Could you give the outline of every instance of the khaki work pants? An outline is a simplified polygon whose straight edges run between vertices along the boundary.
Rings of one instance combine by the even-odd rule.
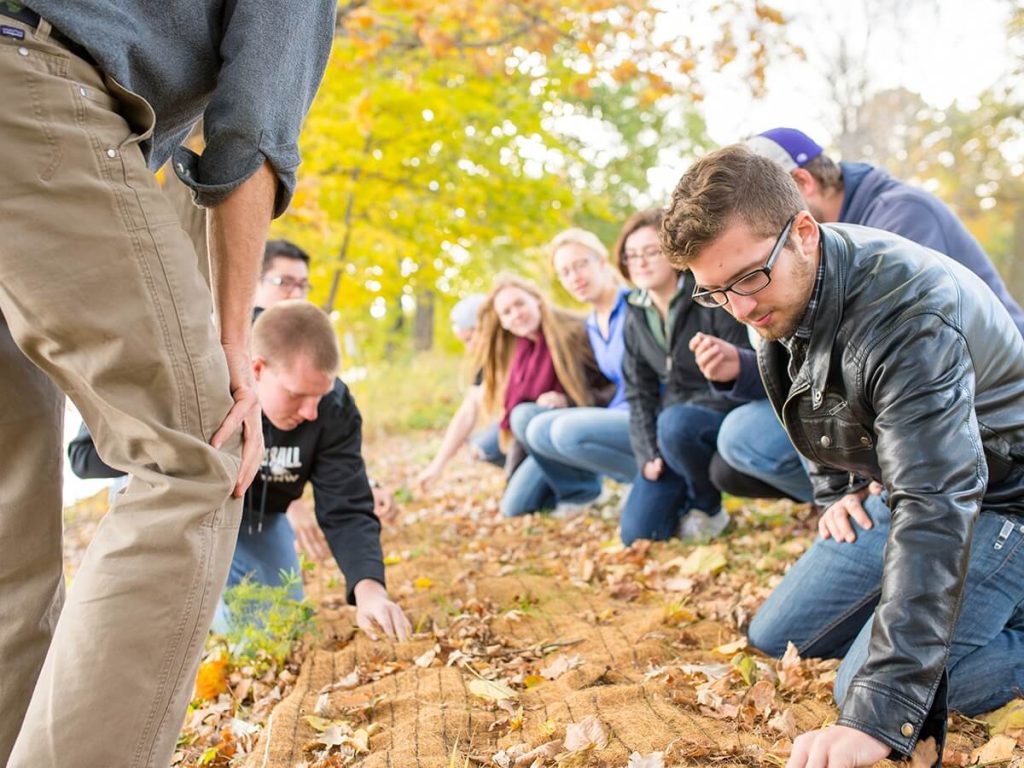
[[[138,143],[152,130],[152,111],[142,99],[106,82],[95,68],[51,40],[45,20],[37,31],[1,16],[4,25],[25,28],[25,40],[0,37],[0,207],[0,442],[4,458],[0,474],[0,764],[15,768],[167,767],[185,714],[206,632],[228,571],[241,513],[241,502],[228,498],[238,469],[239,440],[220,452],[208,443],[231,405],[227,368],[211,318],[211,296],[196,267],[195,252],[143,160]],[[107,464],[132,474],[131,480],[101,524],[64,598],[62,566],[61,474],[63,392],[77,403]]]

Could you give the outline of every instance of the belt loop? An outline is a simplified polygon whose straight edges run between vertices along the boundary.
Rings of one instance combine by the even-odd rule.
[[[49,39],[52,28],[51,24],[44,18],[40,17],[38,24],[35,30],[35,37],[41,41],[45,41]]]

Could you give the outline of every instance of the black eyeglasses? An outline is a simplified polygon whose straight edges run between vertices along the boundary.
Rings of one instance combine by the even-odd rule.
[[[311,283],[305,279],[295,279],[290,277],[274,276],[269,276],[262,278],[265,282],[288,291],[297,289],[305,293],[309,292],[312,287]]]
[[[714,308],[724,306],[728,301],[728,292],[743,296],[753,295],[767,287],[771,282],[771,271],[775,262],[787,243],[788,237],[797,214],[794,214],[786,223],[776,241],[764,266],[740,276],[730,284],[719,289],[706,289],[700,286],[695,286],[692,297],[695,302],[705,307]]]

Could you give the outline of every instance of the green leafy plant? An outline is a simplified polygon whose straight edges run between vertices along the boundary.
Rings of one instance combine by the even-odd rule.
[[[308,634],[316,634],[315,609],[307,598],[295,599],[296,587],[301,586],[301,578],[298,573],[281,571],[281,586],[272,586],[255,582],[247,578],[237,585],[226,590],[224,596],[229,626],[225,636],[230,653],[236,660],[247,659],[254,663],[270,661],[279,667],[288,655],[294,643]]]

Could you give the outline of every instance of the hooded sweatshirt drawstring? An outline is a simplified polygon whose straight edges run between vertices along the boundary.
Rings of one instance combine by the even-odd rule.
[[[258,533],[262,533],[262,525],[265,515],[266,504],[269,481],[268,475],[270,471],[269,459],[270,451],[270,435],[271,431],[270,424],[266,422],[263,425],[263,434],[265,455],[258,474],[262,482],[261,497],[256,529]],[[248,531],[250,536],[253,532],[253,524],[252,513],[253,509],[252,494],[252,488],[246,495],[246,517],[248,521]]]

